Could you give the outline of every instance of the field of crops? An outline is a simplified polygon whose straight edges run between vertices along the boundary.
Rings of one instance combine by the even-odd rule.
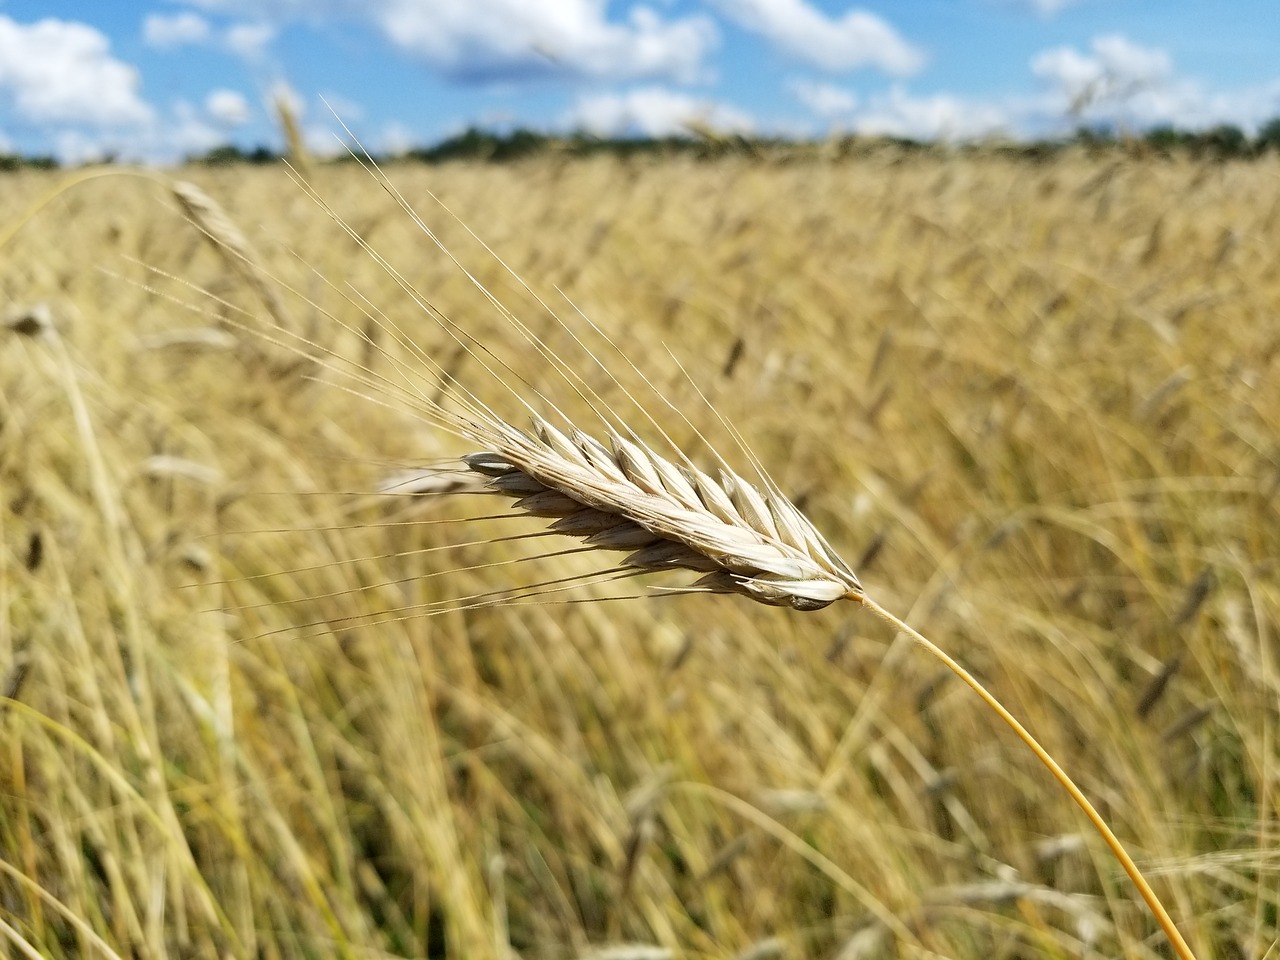
[[[1229,164],[1067,151],[1047,161],[885,152],[850,159],[532,159],[509,165],[390,166],[386,173],[470,276],[358,165],[325,165],[309,173],[316,195],[386,262],[381,264],[281,167],[9,174],[0,178],[0,787],[0,956],[349,958],[1169,957],[1162,932],[1079,810],[990,711],[924,651],[850,602],[810,613],[670,590],[690,577],[552,584],[617,562],[558,538],[510,539],[543,528],[489,496],[387,494],[397,478],[474,449],[421,419],[414,397],[449,402],[461,384],[518,425],[534,410],[584,418],[596,389],[647,439],[661,431],[712,467],[704,439],[746,473],[753,454],[857,571],[868,592],[966,664],[1037,734],[1115,827],[1201,959],[1268,957],[1280,933],[1280,663],[1280,173],[1273,160]],[[247,260],[225,255],[190,220],[173,189],[193,180],[248,240]],[[578,390],[523,341],[489,290],[591,387]]]

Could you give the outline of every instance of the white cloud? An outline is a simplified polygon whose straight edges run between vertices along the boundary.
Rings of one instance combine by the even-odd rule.
[[[224,41],[227,48],[242,59],[249,61],[261,60],[264,56],[266,49],[274,39],[277,31],[274,25],[264,22],[252,22],[233,25],[226,30]]]
[[[730,106],[660,87],[643,87],[620,94],[600,94],[581,97],[575,104],[568,118],[568,125],[602,136],[642,135],[656,137],[690,133],[690,126],[704,126],[723,131],[749,132],[755,127],[750,117],[744,112]]]
[[[177,101],[172,108],[172,115],[152,129],[144,148],[149,153],[167,158],[203,153],[226,141],[225,131],[216,124],[212,123],[193,105],[184,101]]]
[[[94,136],[84,131],[72,129],[64,129],[55,133],[52,138],[53,147],[52,152],[59,162],[68,165],[76,165],[100,161],[113,151],[111,146],[100,136]]]
[[[632,6],[624,23],[607,20],[605,0],[481,0],[423,3],[416,0],[383,0],[375,5],[374,17],[389,40],[442,72],[461,79],[488,80],[560,74],[605,79],[662,78],[693,81],[701,72],[703,58],[718,38],[712,21],[700,16],[666,22],[647,6]]]
[[[1071,47],[1063,46],[1046,50],[1036,55],[1031,62],[1032,73],[1066,99],[1066,111],[1079,117],[1097,109],[1104,111],[1132,100],[1145,91],[1151,91],[1165,85],[1173,73],[1172,60],[1165,51],[1136,44],[1119,35],[1106,35],[1093,39],[1090,53],[1083,53]]]
[[[1013,107],[996,103],[964,99],[946,94],[914,96],[896,85],[887,93],[872,98],[851,120],[850,129],[862,134],[900,137],[924,140],[967,140],[1008,132],[1015,119]]]
[[[854,92],[832,85],[799,78],[788,81],[788,88],[795,98],[815,115],[827,119],[831,119],[852,114],[858,104],[858,97]]]
[[[1192,79],[1173,79],[1161,84],[1137,91],[1120,102],[1100,105],[1088,115],[1093,119],[1143,129],[1159,125],[1171,125],[1183,129],[1198,130],[1222,124],[1232,124],[1253,132],[1263,123],[1280,114],[1280,80],[1257,86],[1229,91],[1209,91]]]
[[[209,37],[211,30],[207,20],[195,13],[185,12],[169,16],[160,14],[147,15],[143,23],[143,37],[146,44],[153,47],[167,49],[204,43]]]
[[[692,81],[702,77],[704,58],[719,40],[714,20],[708,16],[662,17],[652,6],[630,1],[621,16],[610,17],[611,0],[294,0],[186,0],[187,4],[208,10],[247,15],[278,26],[292,20],[350,16],[370,21],[390,42],[442,73],[457,79],[484,82],[560,76],[613,80],[654,79]]]
[[[135,67],[111,56],[109,38],[94,28],[78,22],[47,19],[27,25],[0,15],[0,98],[11,100],[18,116],[37,124],[81,123],[101,128],[144,123],[152,117],[152,108],[139,96],[140,78]]]
[[[185,101],[178,101],[170,105],[164,116],[124,134],[118,131],[89,129],[82,127],[61,128],[50,132],[49,137],[53,152],[63,164],[74,165],[99,161],[109,156],[116,156],[124,160],[160,163],[176,162],[189,155],[204,153],[225,141],[225,131],[209,121],[200,109]]]
[[[252,111],[246,98],[237,91],[226,89],[218,89],[209,93],[204,104],[206,113],[218,124],[225,128],[231,128],[243,125],[249,121]]]
[[[374,142],[375,149],[392,156],[399,156],[404,154],[415,146],[416,142],[414,135],[409,127],[397,121],[393,121],[385,126]]]
[[[1031,60],[1031,72],[1048,86],[1048,90],[1026,114],[1027,119],[1063,123],[1074,125],[1083,122],[1109,124],[1121,129],[1142,130],[1158,125],[1171,125],[1182,129],[1197,130],[1221,124],[1234,124],[1250,132],[1280,113],[1280,80],[1233,90],[1211,90],[1195,79],[1178,75],[1171,57],[1163,50],[1139,45],[1118,34],[1095,37],[1087,53],[1065,45],[1043,51]]]
[[[802,79],[793,79],[787,83],[791,93],[815,115],[828,123],[830,131],[925,140],[960,141],[1013,132],[1028,113],[1026,99],[977,100],[941,93],[914,95],[899,83],[887,90],[863,97],[841,87]],[[795,136],[813,136],[811,129],[792,131]]]
[[[760,34],[792,56],[815,67],[832,72],[841,72],[863,67],[875,67],[894,75],[907,75],[917,72],[923,65],[925,57],[921,50],[908,42],[888,23],[874,14],[853,8],[837,18],[830,17],[803,0],[711,0],[723,14],[747,30]]]

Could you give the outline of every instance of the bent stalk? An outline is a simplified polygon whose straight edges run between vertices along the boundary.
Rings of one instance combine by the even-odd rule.
[[[854,597],[877,616],[908,635],[942,662],[972,689],[1006,723],[1049,770],[1053,776],[1083,811],[1136,887],[1181,960],[1195,960],[1194,954],[1156,894],[1127,851],[1091,802],[1051,755],[982,683],[953,658],[922,634],[868,597],[863,595]]]

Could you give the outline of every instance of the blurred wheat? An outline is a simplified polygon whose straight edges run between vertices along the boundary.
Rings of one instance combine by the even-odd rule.
[[[520,519],[457,521],[432,495],[378,492],[396,472],[467,451],[417,420],[411,400],[476,378],[475,361],[278,170],[188,173],[246,233],[323,364],[317,379],[283,373],[245,328],[263,308],[262,292],[185,220],[159,181],[116,177],[79,183],[5,236],[0,353],[0,693],[0,906],[6,950],[53,956],[571,956],[629,949],[637,956],[1160,955],[1154,925],[1074,810],[980,707],[892,634],[835,607],[802,617],[726,598],[667,596],[611,603],[620,590],[575,554],[510,568],[589,582],[546,596],[533,579],[504,603],[452,610],[450,600],[493,590],[491,565],[537,554],[536,539],[490,543]],[[831,163],[539,161],[508,167],[399,168],[391,178],[411,198],[428,185],[552,302],[559,285],[691,421],[661,424],[681,450],[737,443],[689,384],[697,383],[875,593],[967,662],[1038,733],[1130,841],[1200,956],[1262,956],[1278,936],[1274,796],[1280,387],[1273,259],[1280,191],[1269,167],[1066,156],[1040,166],[982,157],[945,160],[887,153]],[[509,369],[537,384],[546,367],[378,187],[354,169],[315,167],[316,191],[442,315],[462,322]],[[568,334],[463,231],[442,239],[555,352],[570,353]],[[21,173],[0,196],[0,225],[14,224],[55,179]],[[620,407],[629,399],[587,365],[575,373]]]

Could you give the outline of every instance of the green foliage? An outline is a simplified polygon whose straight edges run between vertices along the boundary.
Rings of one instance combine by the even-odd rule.
[[[412,150],[405,154],[408,158],[430,163],[460,160],[503,162],[518,159],[545,150],[551,142],[549,137],[530,130],[518,129],[508,134],[498,134],[475,127],[471,127],[461,134],[446,139],[433,147]]]
[[[1272,151],[1280,152],[1280,116],[1264,124],[1260,129],[1254,141],[1259,152]]]
[[[34,170],[53,170],[59,167],[57,160],[53,156],[35,155],[0,154],[0,172],[12,172],[25,169]]]
[[[187,162],[215,166],[229,166],[238,164],[261,165],[276,163],[282,159],[282,154],[260,144],[248,150],[233,144],[225,144],[213,148],[201,155],[190,157]]]
[[[1253,145],[1245,133],[1239,127],[1224,123],[1194,135],[1190,141],[1192,152],[1196,154],[1222,160],[1236,159],[1247,156],[1252,152]]]

